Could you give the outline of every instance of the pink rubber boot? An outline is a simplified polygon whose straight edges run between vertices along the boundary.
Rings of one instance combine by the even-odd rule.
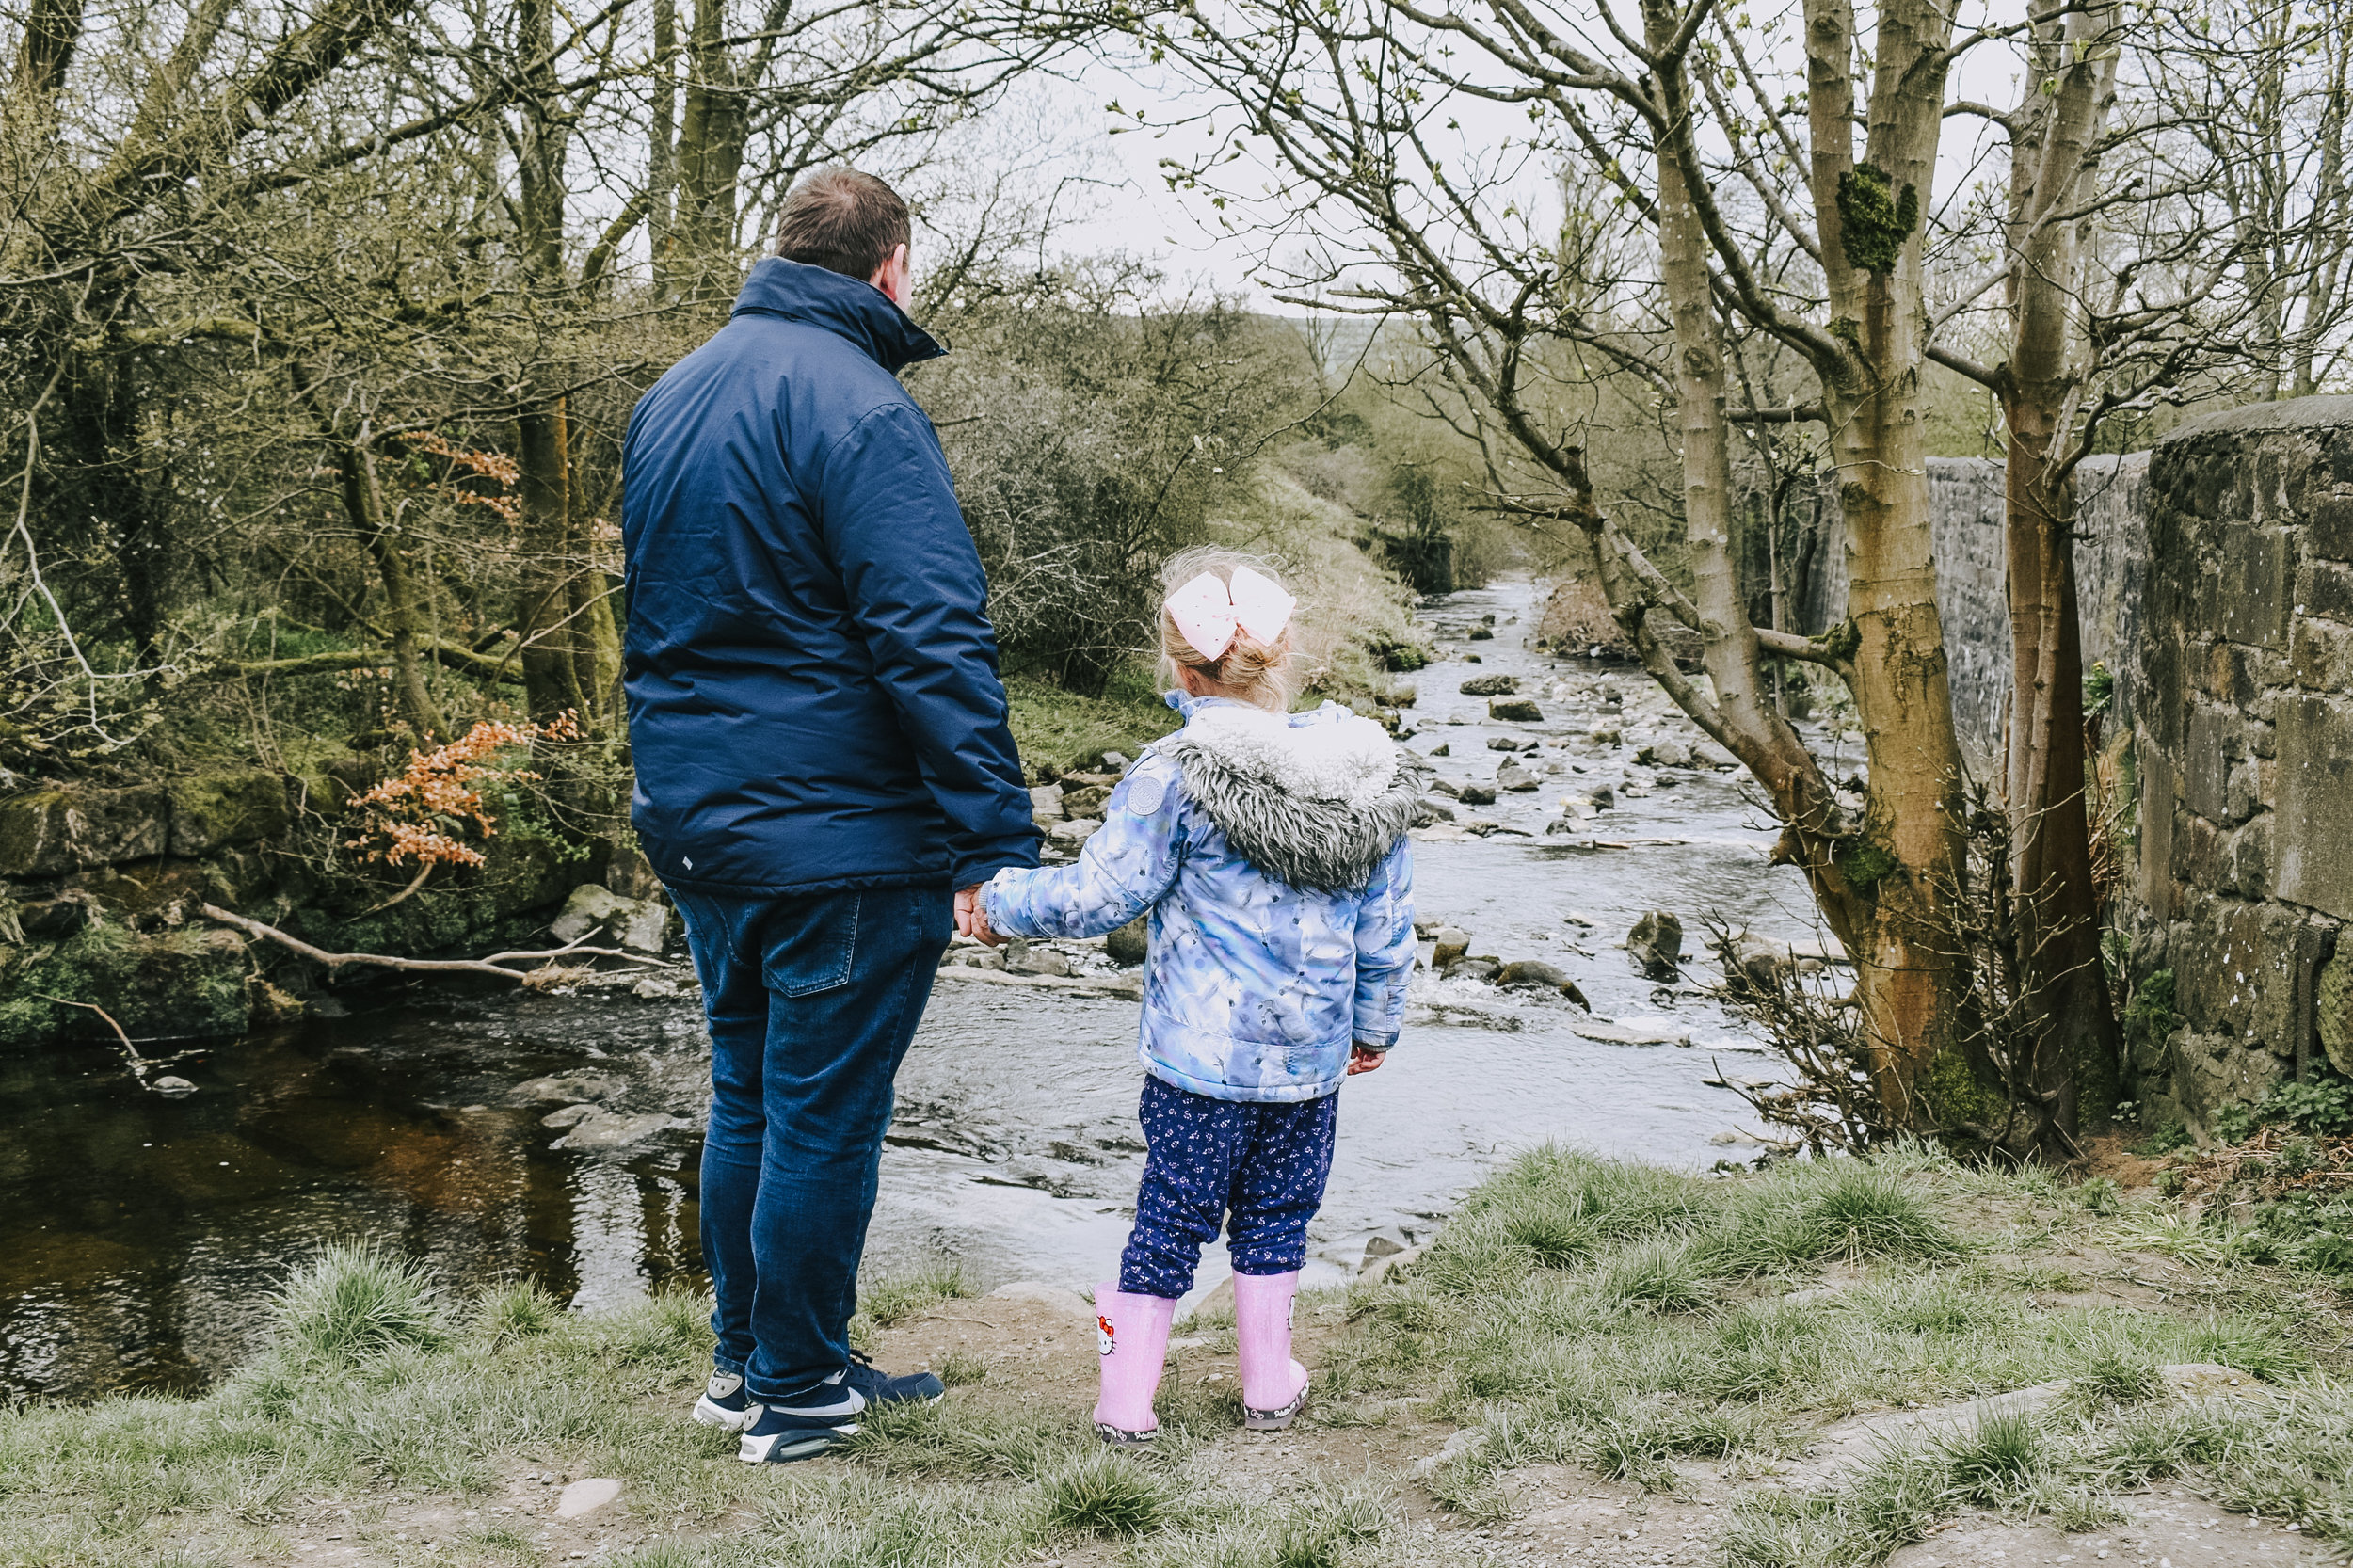
[[[1158,1421],[1153,1408],[1176,1304],[1174,1299],[1120,1292],[1114,1280],[1098,1286],[1095,1300],[1100,1360],[1100,1390],[1093,1417],[1098,1436],[1116,1447],[1142,1447],[1156,1440]]]
[[[1308,1371],[1290,1356],[1292,1308],[1299,1274],[1295,1272],[1263,1276],[1234,1274],[1236,1326],[1245,1428],[1255,1431],[1278,1431],[1287,1428],[1307,1401]]]

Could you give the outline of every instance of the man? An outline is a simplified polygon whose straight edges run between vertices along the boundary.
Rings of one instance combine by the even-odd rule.
[[[984,606],[985,583],[932,425],[894,376],[944,350],[909,320],[908,209],[883,181],[841,168],[811,172],[787,196],[774,256],[755,264],[724,329],[658,381],[635,408],[624,450],[628,617],[625,677],[636,782],[632,817],[643,847],[678,903],[702,984],[712,1044],[713,1097],[702,1167],[701,1239],[715,1294],[716,1368],[696,1417],[742,1431],[741,1458],[769,1464],[818,1454],[854,1432],[867,1403],[940,1396],[932,1374],[890,1378],[854,1356],[846,1338],[897,1069],[920,1018],[952,922],[969,932],[976,888],[999,869],[1035,864],[1035,841]]]

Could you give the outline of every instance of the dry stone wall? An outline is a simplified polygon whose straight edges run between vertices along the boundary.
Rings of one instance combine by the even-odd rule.
[[[2148,1032],[2132,1046],[2144,1096],[2153,1112],[2201,1126],[2222,1103],[2257,1098],[2341,1041],[2353,946],[2339,958],[2339,930],[2353,918],[2353,398],[2314,398],[2234,410],[2190,424],[2160,441],[2151,457],[2144,511],[2148,552],[2133,714],[2138,772],[2137,971],[2171,970],[2176,1028]],[[2353,1073],[2353,1050],[2339,1050],[2339,1068]]]

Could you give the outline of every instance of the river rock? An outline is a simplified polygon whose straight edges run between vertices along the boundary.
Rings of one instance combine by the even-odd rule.
[[[1369,1256],[1360,1267],[1359,1276],[1365,1283],[1375,1284],[1401,1279],[1427,1252],[1427,1244],[1407,1247],[1396,1253],[1379,1256]]]
[[[1461,804],[1467,806],[1484,806],[1493,805],[1497,798],[1495,790],[1486,786],[1473,783],[1460,785],[1456,792]]]
[[[1107,785],[1085,785],[1075,788],[1064,787],[1062,798],[1064,814],[1067,819],[1099,818],[1113,788]]]
[[[1470,629],[1466,635],[1466,641],[1493,640],[1495,634],[1492,629],[1481,626]]]
[[[536,1078],[516,1085],[510,1093],[511,1097],[522,1103],[568,1103],[604,1098],[614,1093],[617,1085],[606,1079],[582,1075],[563,1075]]]
[[[1489,738],[1486,744],[1488,750],[1509,753],[1515,753],[1522,749],[1522,744],[1517,737],[1505,735]]]
[[[989,1299],[1029,1302],[1051,1307],[1076,1318],[1092,1318],[1095,1314],[1095,1307],[1077,1291],[1041,1282],[1022,1280],[1001,1285],[987,1293]]]
[[[1101,766],[1106,772],[1117,775],[1126,773],[1133,764],[1131,759],[1122,752],[1115,750],[1105,750],[1100,757]]]
[[[168,843],[168,797],[161,788],[104,790],[76,787],[31,791],[0,803],[0,876],[46,877],[75,870],[160,856]]]
[[[1104,938],[1104,952],[1113,962],[1124,967],[1132,967],[1144,962],[1148,952],[1148,916],[1139,915],[1136,919],[1112,931]]]
[[[1790,945],[1741,932],[1733,936],[1728,942],[1718,944],[1718,953],[1728,985],[1737,992],[1770,994],[1778,990],[1784,982],[1800,968],[1800,960]]]
[[[1007,972],[1034,975],[1067,976],[1072,973],[1072,967],[1065,956],[1053,949],[1034,946],[1024,940],[1016,939],[1008,945],[1004,967]]]
[[[541,1118],[540,1125],[547,1128],[558,1129],[569,1128],[600,1110],[599,1106],[589,1103],[577,1103],[565,1106]]]
[[[198,1086],[186,1079],[172,1075],[166,1075],[151,1081],[147,1086],[152,1092],[168,1098],[182,1098],[198,1093]]]
[[[1497,984],[1505,986],[1530,986],[1553,990],[1590,1011],[1590,1004],[1581,990],[1566,973],[1553,965],[1535,960],[1520,960],[1504,966],[1497,977]]]
[[[1461,794],[1461,786],[1441,777],[1432,781],[1430,787],[1434,792],[1459,799]]]
[[[1595,811],[1613,809],[1617,799],[1615,787],[1607,783],[1595,787],[1589,797]]]
[[[1682,955],[1683,927],[1678,918],[1670,912],[1656,909],[1641,917],[1629,932],[1626,942],[1629,957],[1638,970],[1652,980],[1672,980],[1677,975]]]
[[[1543,711],[1534,700],[1524,698],[1513,698],[1489,702],[1489,717],[1497,721],[1536,723],[1544,720]]]
[[[1691,765],[1690,752],[1681,742],[1672,737],[1658,737],[1637,751],[1636,760],[1638,763],[1665,768],[1683,768]]]
[[[1043,824],[1066,820],[1068,814],[1064,804],[1064,789],[1059,783],[1033,787],[1029,790],[1033,822]]]
[[[1442,969],[1464,959],[1472,937],[1468,933],[1453,926],[1441,926],[1430,934],[1435,945],[1432,960],[1433,967]]]
[[[1437,746],[1432,749],[1427,755],[1432,758],[1446,757],[1450,756],[1450,743],[1443,743]]]
[[[1444,971],[1447,978],[1482,982],[1493,980],[1501,970],[1502,965],[1493,957],[1481,956],[1464,958]]]
[[[692,1124],[682,1118],[658,1113],[632,1114],[613,1112],[600,1107],[576,1123],[565,1137],[556,1141],[551,1147],[584,1152],[610,1152],[631,1147],[667,1130],[691,1128]]]
[[[572,1482],[563,1489],[553,1512],[557,1519],[569,1519],[583,1516],[608,1505],[619,1496],[623,1486],[622,1480],[611,1478],[590,1478]]]
[[[1737,760],[1729,750],[1711,740],[1703,740],[1694,744],[1691,749],[1695,764],[1719,771],[1734,769],[1739,766]]]
[[[1082,847],[1086,840],[1102,827],[1103,824],[1099,819],[1088,819],[1058,822],[1049,825],[1047,832],[1048,840],[1057,847],[1074,853]]]
[[[1515,762],[1506,762],[1499,768],[1496,781],[1497,788],[1504,791],[1521,792],[1535,791],[1540,787],[1541,779],[1538,776]]]
[[[671,914],[666,904],[656,899],[635,900],[626,898],[599,884],[581,884],[572,890],[550,930],[557,942],[569,945],[602,932],[626,950],[652,954],[661,952]]]
[[[1622,732],[1618,726],[1608,721],[1597,721],[1589,730],[1588,739],[1596,744],[1616,745],[1622,743]]]
[[[1422,797],[1417,803],[1417,814],[1422,820],[1417,822],[1416,825],[1427,825],[1429,822],[1439,821],[1450,822],[1455,820],[1455,812],[1444,799],[1433,795]]]
[[[1481,696],[1512,696],[1518,692],[1518,680],[1515,676],[1499,673],[1477,677],[1462,683],[1458,690],[1464,695]]]
[[[1614,680],[1605,678],[1595,687],[1595,699],[1606,706],[1621,706],[1624,701],[1623,692]]]

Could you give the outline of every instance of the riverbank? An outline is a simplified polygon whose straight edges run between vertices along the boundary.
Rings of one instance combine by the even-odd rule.
[[[1076,1296],[1034,1288],[962,1300],[952,1273],[871,1290],[859,1333],[885,1365],[933,1364],[953,1385],[941,1406],[878,1418],[847,1454],[771,1471],[738,1465],[729,1438],[684,1419],[709,1350],[701,1302],[677,1295],[615,1313],[569,1315],[526,1286],[461,1304],[434,1299],[402,1271],[349,1256],[288,1288],[274,1347],[203,1398],[26,1407],[0,1416],[0,1563],[300,1565],[875,1563],[1220,1564],[1711,1562],[1740,1566],[2014,1561],[2323,1562],[2353,1541],[2353,1400],[2341,1390],[2353,1336],[2345,1297],[2305,1275],[2205,1262],[2169,1198],[1964,1170],[1927,1152],[1707,1178],[1540,1149],[1480,1185],[1429,1249],[1303,1304],[1301,1342],[1321,1396],[1292,1432],[1261,1437],[1236,1427],[1231,1327],[1210,1309],[1179,1330],[1162,1396],[1164,1451],[1140,1462],[1101,1451],[1087,1432],[1093,1333]]]

